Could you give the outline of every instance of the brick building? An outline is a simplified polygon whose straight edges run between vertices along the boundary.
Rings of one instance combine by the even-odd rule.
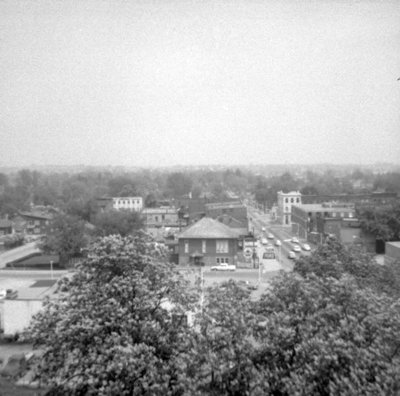
[[[222,263],[236,264],[237,260],[238,242],[238,234],[234,229],[230,228],[216,220],[206,217],[204,217],[196,223],[190,226],[178,236],[179,252],[179,265],[197,265],[201,263],[210,266]]]
[[[302,205],[302,194],[298,191],[293,191],[288,193],[284,193],[281,191],[277,193],[278,206],[277,209],[277,217],[279,222],[284,225],[291,225],[292,221],[292,205]]]
[[[239,201],[235,202],[231,202],[211,203],[205,205],[205,212],[206,216],[217,220],[231,228],[233,228],[237,230],[239,234],[243,235],[247,235],[248,233],[249,224],[247,211],[247,207]]]
[[[336,234],[340,240],[340,228],[344,226],[347,228],[352,227],[352,220],[355,220],[355,205],[350,203],[340,203],[328,202],[330,203],[316,204],[309,204],[295,205],[291,208],[292,212],[291,220],[293,224],[293,228],[300,238],[308,239],[308,233],[331,234]]]

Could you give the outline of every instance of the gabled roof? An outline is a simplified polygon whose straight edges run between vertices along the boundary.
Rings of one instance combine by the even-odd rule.
[[[238,238],[238,233],[233,229],[213,219],[206,217],[204,217],[181,233],[178,237],[180,239],[184,238],[187,239],[227,239],[234,239]]]
[[[29,212],[24,212],[20,211],[19,214],[24,217],[28,217],[37,219],[46,220],[51,220],[52,218],[52,216],[48,214],[37,213]]]

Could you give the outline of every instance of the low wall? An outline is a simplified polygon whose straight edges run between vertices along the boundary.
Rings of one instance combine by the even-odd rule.
[[[1,302],[0,307],[1,323],[1,327],[4,331],[4,335],[13,335],[17,333],[21,333],[30,323],[32,317],[42,309],[42,300],[22,300],[24,299],[8,300],[6,299]]]

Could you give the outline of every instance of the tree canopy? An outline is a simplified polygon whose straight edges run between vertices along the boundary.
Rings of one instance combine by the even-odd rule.
[[[58,214],[51,222],[47,228],[45,238],[41,245],[41,247],[45,252],[59,254],[60,258],[60,263],[65,266],[70,258],[80,256],[82,253],[82,249],[85,248],[88,242],[88,238],[85,234],[85,228],[84,221],[79,218],[80,217],[64,214]]]
[[[59,286],[59,299],[46,302],[44,311],[36,317],[29,332],[36,346],[45,349],[38,366],[39,376],[50,384],[55,394],[168,395],[280,395],[392,395],[400,393],[400,308],[398,289],[387,280],[395,274],[373,262],[366,253],[344,249],[334,238],[330,239],[310,257],[297,264],[293,273],[283,273],[274,279],[259,299],[254,299],[246,288],[233,280],[206,288],[203,301],[165,259],[164,251],[143,236],[112,236],[99,239],[89,250],[88,258],[80,264],[71,279],[65,279]],[[193,326],[187,326],[183,316],[189,311],[196,315]]]
[[[50,387],[54,395],[81,395],[92,394],[115,395],[150,395],[181,394],[185,382],[180,382],[183,368],[179,362],[187,342],[189,329],[184,318],[185,313],[191,308],[192,302],[185,290],[187,286],[181,276],[166,262],[163,251],[142,236],[129,237],[111,236],[99,240],[89,249],[88,258],[78,265],[76,271],[71,278],[64,278],[59,285],[59,294],[57,299],[45,301],[44,310],[35,318],[28,335],[44,352],[37,367],[37,373]]]
[[[140,215],[134,211],[124,210],[111,210],[103,212],[97,214],[93,222],[96,227],[96,231],[97,235],[102,236],[106,236],[116,234],[123,236],[126,236],[132,233],[133,231],[141,229],[143,226],[143,221]]]

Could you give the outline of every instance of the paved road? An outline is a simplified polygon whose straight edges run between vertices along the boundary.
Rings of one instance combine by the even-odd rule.
[[[31,279],[51,279],[52,275],[50,270],[13,270],[5,269],[0,271],[0,279],[10,278]],[[53,270],[53,279],[57,279],[64,275],[68,273],[68,271],[62,270]]]
[[[0,255],[0,268],[5,268],[6,264],[18,260],[22,259],[36,253],[40,253],[40,249],[37,247],[35,242],[31,242],[22,246],[12,249],[1,254]]]
[[[268,233],[272,233],[276,239],[273,240],[279,239],[283,245],[279,248],[275,247],[276,254],[284,270],[289,271],[293,270],[294,261],[288,258],[289,251],[293,250],[293,243],[289,242],[293,235],[290,227],[275,224],[271,224],[270,216],[269,215],[248,206],[248,212],[251,219],[251,226],[254,230],[255,235],[260,237]],[[309,252],[303,251],[300,253],[296,253],[296,256],[304,255],[306,256],[312,254]],[[262,231],[263,226],[267,231]],[[304,241],[299,241],[303,243]]]

